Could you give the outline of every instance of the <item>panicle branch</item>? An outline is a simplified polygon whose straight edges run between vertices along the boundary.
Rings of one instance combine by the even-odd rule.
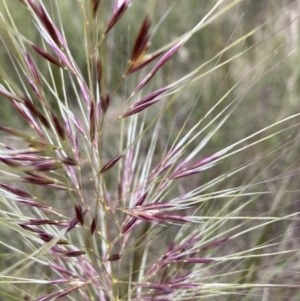
[[[262,41],[244,50],[245,45],[261,38],[256,32],[273,22],[269,21],[232,42],[240,32],[235,30],[227,42],[212,29],[214,38],[223,48],[209,59],[204,50],[198,63],[193,53],[183,47],[194,34],[220,19],[243,0],[219,1],[208,11],[208,2],[200,8],[204,17],[181,36],[151,52],[160,42],[157,32],[167,21],[172,8],[155,17],[155,9],[167,7],[162,1],[150,1],[149,7],[142,1],[114,0],[112,13],[106,14],[110,1],[93,0],[65,1],[20,0],[32,18],[36,35],[26,34],[19,26],[9,0],[4,0],[0,25],[5,34],[1,38],[11,66],[8,73],[0,66],[0,95],[10,110],[8,118],[0,115],[0,220],[3,227],[0,240],[3,270],[0,285],[15,300],[49,301],[66,298],[72,300],[167,301],[219,299],[231,294],[249,297],[271,284],[260,283],[264,279],[276,282],[269,269],[287,271],[286,264],[293,262],[287,255],[297,251],[289,248],[291,240],[296,247],[294,228],[297,212],[287,215],[291,205],[285,200],[289,191],[298,192],[287,180],[299,173],[297,167],[287,171],[282,167],[281,176],[274,176],[273,164],[280,160],[292,162],[293,155],[289,152],[299,139],[292,131],[297,129],[299,112],[279,120],[236,141],[235,134],[225,135],[226,147],[218,147],[222,140],[217,134],[228,120],[234,120],[233,114],[256,82],[263,78],[254,71],[266,61],[276,56],[276,61],[264,76],[279,64],[278,56],[292,39],[284,37],[282,46],[272,49],[264,43],[267,53],[261,62],[239,61],[243,54],[258,48]],[[120,21],[131,4],[135,14],[139,4],[144,9],[125,24]],[[176,54],[180,58],[171,71],[163,68]],[[224,77],[217,89],[210,87],[213,75]],[[262,145],[263,152],[252,151],[255,156],[245,162],[255,145]],[[136,38],[127,36],[138,23]],[[267,104],[271,101],[267,90],[262,93]],[[258,162],[262,162],[256,174],[251,168]],[[159,111],[154,103],[166,101]],[[235,165],[223,164],[231,156]],[[272,139],[281,141],[281,145],[275,148]],[[281,223],[291,221],[287,231]],[[182,70],[176,70],[182,62],[187,62]],[[28,292],[22,287],[21,283],[28,283]],[[198,47],[205,35],[199,34]],[[288,83],[295,81],[295,76],[290,76]],[[287,88],[286,96],[295,93]],[[194,100],[195,90],[200,99]],[[257,126],[253,121],[249,130]],[[173,76],[182,76],[174,82]],[[262,110],[263,116],[268,116],[266,110]],[[272,147],[261,144],[268,141]],[[190,68],[185,76],[181,72]],[[212,143],[208,151],[203,148]],[[123,45],[131,40],[133,45]],[[209,169],[218,164],[219,169]],[[258,136],[268,132],[266,137]]]

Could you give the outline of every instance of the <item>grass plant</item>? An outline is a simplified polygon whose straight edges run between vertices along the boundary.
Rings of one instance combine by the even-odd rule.
[[[213,1],[55,0],[0,0],[0,96],[2,107],[0,115],[0,300],[81,300],[90,301],[263,300],[296,300],[300,298],[299,257],[299,116],[298,95],[299,67],[298,56],[299,2],[283,1],[218,0]]]

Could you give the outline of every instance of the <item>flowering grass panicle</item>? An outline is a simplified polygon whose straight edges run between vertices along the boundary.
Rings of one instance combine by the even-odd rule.
[[[297,101],[299,71],[297,62],[298,2],[274,1],[274,8],[262,0],[262,6],[246,0],[192,1],[173,1],[89,0],[66,1],[26,0],[0,0],[1,59],[0,74],[0,94],[2,106],[0,121],[0,300],[9,300],[161,301],[192,300],[290,300],[299,297],[298,265],[300,252],[298,237],[299,209],[298,167],[299,123],[300,114]],[[251,16],[251,8],[261,13]]]

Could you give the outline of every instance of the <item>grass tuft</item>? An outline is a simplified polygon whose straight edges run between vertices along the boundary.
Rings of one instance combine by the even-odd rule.
[[[114,1],[86,0],[68,1],[20,0],[0,0],[0,59],[0,95],[2,106],[0,114],[0,300],[48,301],[53,300],[117,301],[264,300],[295,300],[299,298],[298,264],[300,254],[299,233],[299,107],[297,102],[299,73],[298,62],[299,1],[264,1],[260,4],[245,0],[193,1],[141,1],[119,0]]]

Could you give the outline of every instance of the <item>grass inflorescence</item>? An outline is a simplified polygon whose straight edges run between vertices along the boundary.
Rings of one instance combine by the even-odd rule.
[[[245,0],[193,1],[175,1],[87,0],[68,1],[24,0],[0,0],[1,59],[0,74],[1,121],[0,164],[0,300],[56,300],[142,301],[211,300],[290,300],[299,298],[298,260],[300,253],[298,238],[299,208],[298,169],[299,120],[300,114],[297,102],[299,72],[297,59],[298,1],[262,1],[258,4]]]

